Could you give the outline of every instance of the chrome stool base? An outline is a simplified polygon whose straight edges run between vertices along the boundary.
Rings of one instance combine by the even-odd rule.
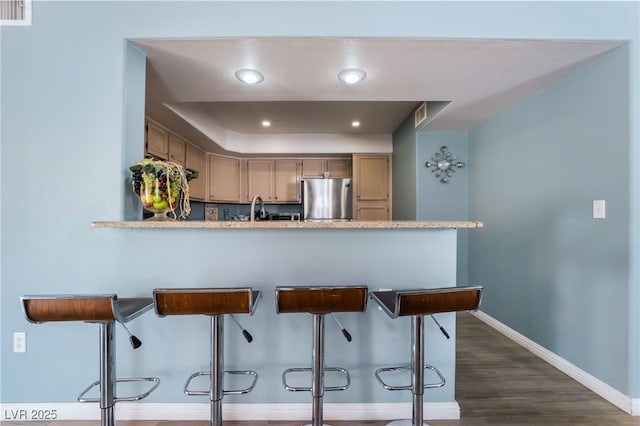
[[[387,424],[386,426],[417,426],[410,420],[396,420]],[[430,426],[426,423],[420,423],[422,424],[418,426]]]
[[[211,337],[210,370],[193,373],[186,381],[183,391],[187,396],[209,396],[210,400],[210,424],[213,426],[220,426],[223,424],[222,417],[222,400],[224,395],[233,394],[246,394],[253,390],[256,384],[259,375],[254,371],[247,370],[239,371],[225,371],[223,368],[223,357],[224,351],[223,346],[224,338],[223,334],[224,326],[224,315],[211,315]],[[223,383],[223,378],[225,373],[235,375],[249,375],[253,377],[252,383],[247,389],[231,390],[224,390]],[[188,389],[190,384],[193,379],[200,376],[210,376],[209,390],[205,391],[192,390]]]

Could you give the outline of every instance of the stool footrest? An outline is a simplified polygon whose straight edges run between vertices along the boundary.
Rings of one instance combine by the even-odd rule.
[[[289,368],[283,372],[282,377],[282,381],[285,388],[288,391],[296,392],[301,391],[310,391],[313,389],[310,387],[304,387],[288,386],[286,379],[286,375],[290,373],[308,372],[312,372],[312,368]],[[349,373],[346,369],[338,367],[328,367],[324,369],[323,373],[328,371],[339,372],[345,376],[346,380],[346,384],[341,386],[332,386],[323,388],[324,391],[340,391],[345,390],[349,388],[351,379]]]
[[[395,391],[402,390],[414,390],[413,385],[403,386],[395,386],[389,385],[383,381],[381,377],[381,373],[401,371],[408,370],[412,370],[412,368],[409,364],[404,366],[400,366],[376,369],[375,374],[376,378],[381,385],[387,390]],[[424,389],[431,388],[437,388],[445,386],[446,381],[444,377],[437,368],[431,365],[425,365],[424,369],[432,370],[437,374],[440,380],[439,382],[425,384],[423,387]]]
[[[154,384],[150,389],[143,393],[135,396],[125,397],[115,397],[113,402],[132,401],[136,401],[145,398],[150,394],[158,387],[160,383],[160,379],[155,377],[139,377],[137,378],[128,378],[116,379],[116,383],[131,382],[153,382]],[[100,381],[96,381],[90,385],[77,397],[77,401],[82,403],[87,402],[100,402],[100,398],[84,398],[85,393],[86,394],[93,388],[100,385]]]
[[[253,380],[250,386],[244,389],[234,390],[223,390],[223,395],[234,395],[245,394],[251,392],[254,388],[257,382],[258,376],[257,372],[249,370],[239,370],[235,371],[224,371],[225,374],[240,375],[248,375],[253,376]],[[210,376],[210,371],[202,371],[194,373],[188,378],[186,383],[184,387],[184,393],[189,396],[210,396],[210,391],[199,391],[189,390],[188,388],[192,380],[200,376]]]

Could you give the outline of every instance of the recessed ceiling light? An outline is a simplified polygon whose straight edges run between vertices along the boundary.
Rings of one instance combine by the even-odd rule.
[[[261,123],[263,127],[270,127],[271,123],[269,120],[263,120],[262,123]]]
[[[263,74],[256,70],[250,69],[241,69],[236,71],[235,75],[237,79],[247,84],[252,84],[250,85],[261,83],[264,79]]]
[[[354,120],[354,122],[353,120],[351,124],[352,126],[353,127],[359,127],[360,125],[360,121]]]
[[[354,84],[359,82],[365,79],[366,75],[365,71],[360,69],[346,69],[341,71],[338,75],[338,79],[343,82],[347,84]]]

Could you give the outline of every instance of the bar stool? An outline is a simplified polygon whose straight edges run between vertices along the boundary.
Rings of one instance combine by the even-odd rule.
[[[253,314],[262,292],[249,288],[201,288],[197,289],[155,289],[153,293],[156,314],[163,317],[169,315],[205,315],[211,317],[210,351],[210,370],[193,373],[188,379],[184,387],[184,394],[191,396],[209,396],[210,402],[210,420],[212,426],[222,426],[222,400],[224,395],[233,394],[245,394],[251,391],[255,386],[258,376],[256,372],[247,370],[239,371],[224,371],[223,357],[224,353],[224,315],[229,314],[236,324],[240,326],[232,314]],[[248,388],[236,390],[223,390],[224,373],[235,375],[249,375],[254,377],[252,383]],[[189,390],[189,386],[192,380],[199,376],[210,376],[210,385],[208,391],[201,391]],[[244,329],[240,327],[245,338],[250,343],[253,337]]]
[[[116,379],[114,323],[118,322],[123,325],[151,309],[153,302],[151,298],[118,298],[114,293],[104,295],[26,295],[21,297],[21,303],[24,315],[29,322],[36,323],[59,321],[80,321],[99,324],[100,333],[100,379],[87,387],[77,398],[77,402],[99,402],[101,411],[101,426],[114,426],[114,404],[123,401],[136,401],[146,397],[158,387],[160,380],[155,377],[144,377]],[[155,383],[149,390],[139,395],[127,397],[116,397],[116,383],[127,382],[144,382]],[[95,386],[99,387],[99,398],[87,398],[83,397]],[[141,342],[127,330],[131,338],[132,345],[136,348],[140,346]]]
[[[412,360],[411,365],[376,369],[375,376],[386,390],[411,390],[413,394],[413,411],[412,420],[400,420],[391,422],[386,426],[423,426],[423,399],[424,389],[441,387],[445,385],[446,380],[436,367],[424,364],[424,316],[440,313],[477,310],[480,304],[483,288],[478,286],[389,291],[380,291],[372,292],[371,296],[391,318],[406,316],[412,316]],[[412,384],[407,386],[390,386],[383,381],[381,374],[388,372],[396,372],[402,370],[410,370],[412,375]],[[434,383],[424,384],[424,372],[425,368],[434,371],[438,376],[440,380]],[[449,337],[445,330],[434,319],[443,333]]]
[[[323,396],[325,391],[335,391],[346,390],[350,385],[350,376],[347,370],[336,367],[324,368],[324,318],[326,314],[333,314],[339,312],[362,312],[366,310],[368,290],[366,286],[312,286],[310,287],[276,287],[276,314],[291,313],[308,313],[312,315],[314,324],[313,333],[312,368],[291,368],[284,371],[282,377],[283,385],[286,390],[294,392],[301,391],[309,391],[312,395],[312,426],[323,426]],[[286,375],[297,372],[310,372],[312,377],[311,387],[296,387],[287,385]],[[324,387],[324,375],[325,371],[335,371],[344,375],[346,379],[346,384],[341,386]],[[347,340],[351,342],[351,337],[338,321],[338,324]]]

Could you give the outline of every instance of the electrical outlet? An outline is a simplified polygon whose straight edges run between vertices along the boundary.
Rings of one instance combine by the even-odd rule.
[[[26,332],[14,332],[13,337],[13,351],[18,353],[22,353],[26,352]]]

